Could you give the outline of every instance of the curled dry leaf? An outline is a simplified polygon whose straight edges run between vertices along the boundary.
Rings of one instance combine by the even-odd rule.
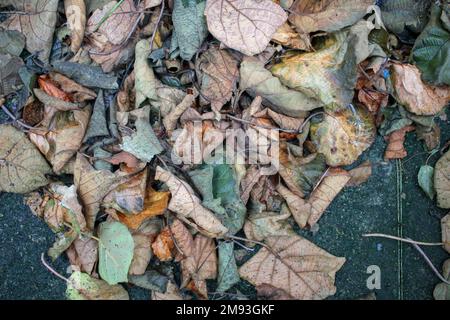
[[[356,186],[360,185],[364,183],[369,179],[372,174],[372,165],[369,159],[363,163],[357,167],[349,171],[348,172],[351,178],[348,182],[346,186]]]
[[[72,52],[77,53],[81,46],[84,36],[85,27],[86,21],[86,8],[84,0],[64,0],[65,11],[67,19],[68,27],[71,32],[71,45],[70,47]]]
[[[327,164],[334,167],[345,165],[349,165],[356,161],[361,154],[371,146],[375,139],[376,133],[376,129],[373,118],[367,111],[359,107],[355,108],[351,107],[332,113],[326,113],[322,122],[311,125],[311,140],[316,147],[318,152],[326,156]]]
[[[442,237],[442,241],[444,244],[444,248],[449,254],[450,252],[450,214],[447,214],[446,216],[441,219],[441,227]]]
[[[369,6],[373,5],[376,2],[373,0],[296,0],[290,9],[289,21],[295,25],[299,33],[309,33],[318,31],[333,32],[354,24],[366,15],[369,11]]]
[[[95,99],[97,95],[94,91],[84,87],[79,84],[71,79],[59,73],[51,72],[49,75],[51,80],[57,83],[63,91],[71,95],[73,99],[73,101],[78,102],[82,102]]]
[[[238,62],[228,51],[219,49],[215,46],[213,46],[200,56],[200,57],[196,62],[196,69],[198,74],[198,78],[201,84],[201,99],[200,103],[203,105],[211,104],[211,107],[214,111],[219,112],[224,104],[230,100],[239,75]]]
[[[155,179],[163,182],[168,186],[172,196],[168,209],[178,214],[185,218],[193,220],[200,229],[200,231],[210,236],[216,237],[224,235],[228,230],[214,215],[211,211],[202,206],[199,198],[195,194],[192,188],[184,181],[178,178],[168,171],[165,170],[158,166],[156,172]]]
[[[336,292],[336,287],[334,286],[335,274],[342,266],[345,262],[345,258],[335,257],[307,240],[299,236],[281,236],[277,237],[268,237],[265,241],[268,248],[262,247],[259,252],[243,265],[239,270],[241,277],[256,286],[267,284],[275,288],[282,289],[291,296],[297,299],[306,300],[311,300],[324,299]]]
[[[140,212],[136,214],[127,215],[125,214],[119,213],[118,216],[121,222],[131,229],[134,230],[138,229],[142,223],[146,220],[159,215],[163,214],[167,208],[170,196],[170,192],[158,192],[151,189],[147,189],[143,207],[145,208]]]
[[[388,160],[395,159],[402,159],[407,156],[407,152],[404,147],[404,142],[406,137],[406,133],[410,132],[415,130],[414,126],[406,126],[399,130],[397,130],[390,134],[388,138],[388,144],[387,148],[385,152],[384,159]]]
[[[251,214],[247,219],[244,226],[244,231],[247,238],[251,240],[261,241],[270,236],[286,236],[295,235],[295,233],[291,226],[287,220],[292,214],[288,210],[282,210],[285,211],[280,213],[270,212],[264,212],[256,214]]]
[[[36,147],[30,142],[25,134],[10,125],[0,125],[0,156],[0,191],[6,192],[27,193],[33,190],[46,185],[48,182],[46,175],[51,173],[51,169]]]
[[[45,75],[41,75],[38,79],[38,83],[40,88],[48,95],[59,99],[65,101],[71,102],[73,100],[72,99],[67,93],[62,90],[51,80],[49,76]]]
[[[152,254],[151,244],[150,240],[146,235],[140,234],[133,234],[134,245],[134,249],[133,258],[130,266],[129,273],[131,275],[140,275],[144,274],[150,261]]]
[[[442,156],[436,164],[435,168],[434,183],[437,195],[437,200],[438,206],[442,208],[449,209],[450,207],[450,149]]]
[[[186,110],[193,106],[198,95],[198,91],[194,88],[187,91],[188,92],[181,102],[166,115],[163,120],[163,123],[169,135],[175,130],[179,119]]]
[[[227,46],[250,56],[260,53],[265,50],[270,41],[272,36],[282,24],[286,22],[288,16],[280,6],[269,0],[262,0],[258,1],[248,0],[237,0],[233,1],[227,0],[207,0],[205,12],[209,31],[215,37]]]
[[[166,292],[162,293],[153,290],[151,294],[151,300],[183,300],[183,298],[180,293],[178,287],[171,281],[170,280],[167,284]]]
[[[120,285],[110,285],[106,282],[102,280],[94,278],[85,273],[77,271],[70,276],[66,291],[66,297],[70,300],[130,300],[127,291]]]
[[[290,209],[295,220],[302,229],[308,225],[311,227],[314,226],[324,213],[327,208],[340,191],[342,190],[351,178],[347,171],[340,169],[329,169],[319,186],[312,192],[308,200],[303,199],[293,193],[282,185],[277,186],[277,190],[286,201]]]
[[[155,240],[152,244],[151,246],[153,250],[154,253],[159,260],[164,261],[168,261],[172,260],[172,250],[174,247],[174,242],[172,238],[171,231],[168,227],[165,227],[158,235]]]
[[[411,112],[418,115],[429,116],[439,113],[450,101],[450,86],[437,87],[428,85],[421,80],[421,74],[418,68],[415,66],[407,64],[393,64],[392,69],[392,75],[396,98],[401,105],[405,106],[406,109]]]
[[[305,34],[300,34],[296,32],[290,25],[290,24],[286,22],[280,27],[277,30],[272,36],[272,41],[273,41],[287,47],[295,49],[307,51],[311,51],[312,47],[310,41],[309,35]]]
[[[71,254],[67,251],[69,258],[71,262],[71,265],[76,265],[80,267],[80,271],[90,274],[94,271],[94,267],[97,262],[98,258],[98,244],[97,240],[87,237],[83,238],[79,237],[72,244],[73,253],[71,259]]]

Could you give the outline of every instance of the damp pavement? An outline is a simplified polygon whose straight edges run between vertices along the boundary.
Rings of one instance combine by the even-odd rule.
[[[396,235],[402,232],[404,237],[430,242],[441,242],[440,218],[447,213],[437,208],[434,203],[422,192],[417,183],[417,172],[428,156],[421,143],[417,141],[414,133],[408,136],[405,144],[408,151],[408,157],[403,160],[403,177],[401,199],[404,207],[401,220],[397,204],[397,174],[395,161],[384,162],[383,155],[385,144],[382,137],[378,137],[375,144],[361,157],[360,162],[369,159],[373,165],[373,173],[368,182],[360,186],[346,189],[340,193],[319,222],[319,229],[314,235],[310,232],[298,232],[334,255],[346,257],[347,261],[336,277],[337,293],[329,299],[355,299],[373,292],[378,299],[432,299],[433,288],[439,281],[416,250],[407,244],[400,245],[395,241],[385,239],[363,238],[362,234],[375,232]],[[51,246],[54,240],[54,235],[44,223],[33,215],[23,202],[23,197],[15,194],[1,193],[0,198],[0,299],[64,299],[65,283],[46,270],[41,263],[41,254]],[[448,255],[441,247],[425,247],[425,251],[435,265],[440,269]],[[368,268],[379,267],[381,288],[372,290],[367,287]],[[67,276],[68,261],[64,256],[51,263],[52,267],[63,275]],[[254,287],[243,281],[235,287],[245,295],[254,298]],[[137,299],[148,299],[150,295],[147,291],[134,288],[128,288],[131,297]],[[442,144],[450,139],[450,121],[441,122]],[[432,166],[437,160],[438,154],[429,162]]]

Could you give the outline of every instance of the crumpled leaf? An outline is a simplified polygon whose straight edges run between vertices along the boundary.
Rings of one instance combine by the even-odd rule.
[[[106,170],[96,170],[92,167],[82,154],[77,154],[74,170],[74,183],[77,188],[78,194],[85,211],[85,215],[87,226],[90,230],[94,229],[95,220],[98,212],[99,212],[101,202],[108,193],[120,184],[126,181],[128,177],[114,174]]]
[[[427,0],[390,0],[386,1],[381,1],[380,7],[383,21],[387,29],[397,34],[403,33],[406,29],[416,33],[421,32],[425,26],[428,20],[428,12],[430,7],[431,1]]]
[[[183,99],[180,104],[179,104],[174,108],[164,117],[163,122],[165,128],[169,135],[176,129],[178,122],[179,118],[183,115],[183,113],[195,104],[196,99],[198,95],[198,91],[194,88],[189,90]]]
[[[416,41],[412,50],[412,60],[421,71],[423,80],[435,85],[441,85],[445,84],[450,85],[450,26],[449,17],[447,9],[443,10],[437,5],[432,5],[430,21]]]
[[[164,293],[160,293],[156,291],[152,291],[151,298],[153,300],[172,300],[170,301],[177,300],[183,300],[183,298],[180,293],[178,287],[170,281],[167,284],[167,288],[165,292]]]
[[[97,95],[94,91],[84,87],[77,83],[71,79],[63,75],[56,72],[50,72],[49,75],[51,80],[58,84],[60,88],[71,96],[74,102],[82,102],[95,99]]]
[[[118,216],[121,222],[131,229],[134,230],[138,229],[141,224],[146,220],[159,215],[163,214],[167,208],[170,195],[170,192],[158,192],[151,189],[147,189],[146,196],[144,200],[144,208],[140,213],[130,215],[120,214],[120,212]]]
[[[361,154],[371,146],[375,139],[376,133],[376,129],[373,118],[366,110],[360,107],[355,108],[351,107],[332,113],[326,113],[322,122],[316,124],[312,124],[310,129],[311,135],[311,140],[317,149],[318,152],[323,154],[326,158],[327,164],[334,167],[345,165],[349,165],[356,161]]]
[[[130,300],[127,291],[120,285],[110,285],[106,282],[102,280],[94,278],[83,272],[75,271],[70,277],[67,285],[66,294],[67,299],[72,300]]]
[[[9,54],[0,54],[0,98],[16,91],[22,84],[19,74],[19,69],[24,65],[23,61],[19,57],[13,56]]]
[[[365,16],[368,12],[368,8],[376,2],[372,0],[296,0],[290,9],[289,21],[294,25],[299,33],[310,33],[318,31],[332,32],[341,30],[343,28],[352,25]]]
[[[174,51],[178,47],[180,50],[180,55],[183,60],[190,61],[202,44],[208,34],[204,13],[206,5],[206,0],[175,0],[173,4],[172,19],[174,30],[172,36],[171,51]]]
[[[244,231],[247,238],[251,240],[261,241],[270,236],[290,236],[296,234],[287,220],[291,215],[290,211],[285,209],[281,213],[271,212],[265,212],[254,214],[250,214],[246,221],[244,227]]]
[[[336,272],[342,267],[346,260],[345,258],[335,257],[307,240],[299,236],[279,236],[277,237],[269,237],[264,241],[270,249],[269,251],[265,246],[239,269],[240,276],[254,285],[257,286],[264,284],[268,284],[276,288],[282,289],[294,298],[304,300],[311,300],[324,299],[336,292],[336,288],[334,284]]]
[[[200,199],[195,194],[191,187],[184,181],[178,178],[168,171],[165,170],[158,166],[156,170],[155,179],[163,182],[168,186],[172,196],[168,209],[187,219],[192,219],[200,229],[200,231],[208,235],[216,237],[224,235],[228,230],[214,215],[211,211],[207,209],[200,204]]]
[[[351,178],[347,184],[347,186],[358,186],[364,183],[369,179],[372,174],[372,165],[369,159],[363,163],[357,167],[353,169],[348,172],[350,174]]]
[[[277,30],[272,36],[272,41],[280,44],[287,47],[300,50],[310,51],[312,47],[310,42],[309,35],[301,34],[297,33],[291,26],[290,24],[286,22],[280,27]]]
[[[297,224],[302,228],[306,227],[308,225],[311,227],[315,225],[324,213],[327,208],[338,194],[345,186],[351,178],[348,172],[342,169],[334,168],[328,170],[326,175],[323,179],[320,184],[311,194],[308,200],[303,199],[289,190],[281,184],[277,187],[277,190],[287,203]]]
[[[25,134],[10,125],[0,125],[0,156],[0,191],[20,193],[27,193],[46,185],[48,181],[45,175],[51,173],[51,169],[36,147],[29,141]]]
[[[86,21],[86,8],[84,0],[65,0],[64,3],[66,16],[67,18],[68,27],[71,32],[71,45],[70,47],[72,52],[77,53],[81,46],[84,36],[85,27]]]
[[[129,273],[131,275],[140,275],[144,274],[146,270],[152,256],[151,244],[150,239],[145,235],[139,234],[132,235],[134,242],[134,249],[133,258],[130,266]]]
[[[120,282],[127,282],[128,277],[128,273],[133,257],[134,244],[133,237],[125,226],[119,222],[113,221],[107,221],[100,224],[98,229],[99,245],[99,271],[100,277],[110,285],[114,285]]]
[[[103,90],[100,89],[96,100],[94,104],[93,110],[86,133],[83,140],[85,142],[92,138],[96,137],[107,136],[109,135],[109,129],[108,131],[105,115],[105,106],[104,99]]]
[[[135,275],[129,276],[129,282],[134,285],[148,290],[152,290],[152,295],[155,293],[160,293],[168,290],[170,282],[168,278],[160,273],[154,270],[147,270],[144,274],[140,275]]]
[[[238,66],[238,62],[228,51],[219,49],[215,46],[212,46],[196,60],[196,68],[198,75],[199,82],[201,83],[201,105],[211,104],[212,110],[217,112],[221,110],[222,106],[231,99],[233,90],[236,84],[239,73]]]
[[[272,286],[267,284],[261,284],[256,287],[258,300],[259,299],[266,300],[295,300],[293,297],[288,294],[285,290],[278,288]]]
[[[413,65],[405,64],[393,64],[392,69],[393,84],[395,89],[396,98],[399,104],[403,105],[408,111],[421,116],[430,116],[439,113],[450,101],[450,87],[434,87],[426,84],[421,81],[419,69]]]
[[[434,168],[428,165],[422,165],[419,170],[418,177],[418,184],[431,200],[433,200],[435,195],[434,184],[433,180],[434,178]]]
[[[234,285],[240,281],[240,278],[234,255],[234,242],[222,242],[218,247],[218,255],[219,253],[218,261],[217,292],[224,292],[230,289]]]
[[[137,118],[135,124],[136,128],[136,132],[129,136],[123,137],[123,142],[121,146],[123,150],[132,154],[142,161],[146,162],[150,162],[154,156],[162,152],[163,149],[157,137],[154,132],[152,127],[150,123],[149,112],[150,114],[150,106],[145,107],[134,111]]]
[[[261,96],[264,100],[268,102],[270,107],[275,111],[293,117],[298,117],[305,116],[307,111],[313,110],[322,106],[320,102],[314,99],[309,98],[305,94],[288,88],[281,84],[280,80],[272,75],[270,71],[264,68],[264,63],[258,59],[253,57],[245,57],[240,66],[240,89],[248,92],[253,96]]]
[[[172,260],[172,250],[174,247],[174,242],[172,238],[171,231],[168,227],[167,227],[161,231],[151,245],[154,253],[159,260],[162,261],[168,261]]]
[[[239,51],[250,56],[260,53],[265,50],[272,36],[281,25],[287,21],[287,14],[280,6],[269,0],[261,0],[257,2],[252,0],[237,0],[233,1],[227,0],[207,0],[206,5],[205,14],[208,25],[208,29],[210,33],[228,47]]]
[[[407,156],[407,152],[404,147],[404,142],[406,138],[406,134],[409,132],[414,131],[414,127],[409,125],[393,132],[389,135],[388,139],[388,145],[385,151],[384,160],[397,159],[402,159]]]
[[[13,14],[6,20],[0,24],[0,27],[3,27],[9,30],[16,30],[22,33],[26,39],[26,49],[32,53],[37,53],[40,60],[47,63],[49,57],[53,41],[53,35],[57,19],[58,0],[47,0],[43,1],[37,0],[26,0],[18,1],[7,0],[2,1],[2,5],[13,5],[19,13]],[[24,12],[27,14],[20,14],[20,12]]]
[[[450,252],[450,214],[447,214],[446,216],[441,219],[441,227],[442,237],[442,241],[444,244],[444,248],[449,254]]]
[[[434,183],[437,195],[437,203],[440,208],[450,209],[450,149],[439,159],[435,166]]]
[[[67,252],[73,268],[74,264],[78,266],[80,271],[84,272],[91,275],[93,271],[98,259],[98,241],[89,237],[78,237],[73,243],[71,248]]]
[[[437,285],[436,286],[433,292],[433,296],[435,300],[450,300],[450,285],[443,282],[442,282]],[[450,280],[450,259],[448,259],[444,262],[443,267],[443,276],[446,280]]]
[[[0,26],[0,54],[9,54],[15,56],[19,56],[23,50],[25,46],[25,39],[24,35],[20,32],[15,30],[3,30]]]

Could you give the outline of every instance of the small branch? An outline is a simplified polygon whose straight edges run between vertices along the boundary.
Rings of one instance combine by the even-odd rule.
[[[68,283],[70,283],[70,280],[67,278],[63,276],[56,271],[46,262],[44,257],[44,253],[42,253],[41,256],[41,261],[44,266],[52,273],[59,278],[63,280]]]
[[[427,246],[441,246],[445,243],[435,243],[423,242],[412,240],[408,238],[402,238],[394,236],[378,233],[374,233],[372,234],[364,234],[363,237],[374,237],[385,238],[399,241],[412,244]]]

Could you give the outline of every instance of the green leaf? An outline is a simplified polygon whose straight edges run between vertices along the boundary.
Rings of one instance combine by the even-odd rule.
[[[450,26],[448,14],[437,5],[433,5],[431,12],[431,17],[429,23],[419,37],[418,37],[412,50],[412,59],[422,73],[423,80],[436,85],[440,85],[445,84],[450,85]]]
[[[217,292],[224,292],[230,289],[232,286],[240,281],[239,273],[237,267],[233,249],[234,249],[234,242],[222,242],[218,248],[219,257],[218,264],[218,277]]]
[[[420,168],[418,175],[418,181],[419,185],[431,200],[433,200],[435,195],[434,183],[433,182],[434,172],[434,168],[428,165],[422,165]]]
[[[113,221],[107,221],[99,224],[98,235],[100,239],[99,246],[99,274],[108,284],[113,285],[122,282],[128,282],[128,271],[133,257],[134,247],[134,241],[127,227],[119,222]]]
[[[92,278],[88,274],[77,271],[74,271],[70,277],[67,285],[66,294],[67,299],[72,300],[130,300],[127,291],[120,285],[110,285],[103,280]]]
[[[174,30],[172,37],[171,52],[175,51],[179,46],[181,59],[190,60],[198,50],[208,34],[208,30],[206,24],[206,20],[204,14],[206,3],[206,1],[188,0],[175,0],[172,15]]]
[[[125,136],[123,139],[123,144],[121,145],[123,150],[132,154],[142,161],[146,162],[150,162],[154,156],[162,152],[163,149],[157,137],[154,132],[149,120],[150,107],[146,105],[146,107],[133,111],[137,117],[135,124],[136,128],[136,132],[129,136]]]

